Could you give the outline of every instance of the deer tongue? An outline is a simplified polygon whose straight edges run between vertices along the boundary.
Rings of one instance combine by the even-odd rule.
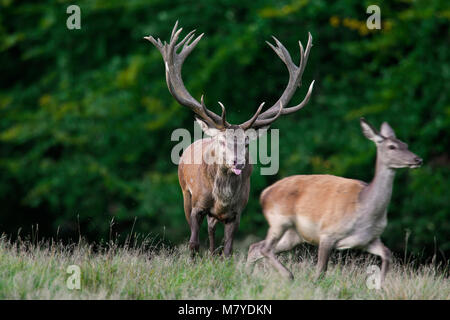
[[[241,169],[233,168],[232,169],[233,173],[237,175],[240,175],[242,171]]]

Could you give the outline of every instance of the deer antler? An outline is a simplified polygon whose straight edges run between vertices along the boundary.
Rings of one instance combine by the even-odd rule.
[[[167,44],[164,40],[164,45],[159,38],[156,41],[152,36],[144,37],[146,39],[156,46],[161,53],[165,62],[166,80],[169,91],[176,100],[181,104],[191,109],[196,115],[200,117],[210,125],[221,130],[231,125],[225,121],[225,110],[223,106],[222,107],[223,112],[221,117],[208,109],[205,105],[202,97],[200,103],[192,97],[185,87],[182,79],[181,72],[182,66],[185,59],[192,51],[204,35],[203,33],[200,35],[193,41],[195,30],[190,32],[177,44],[178,38],[183,28],[177,29],[179,21],[177,21],[172,31],[170,42]],[[177,52],[182,45],[181,53],[177,53]]]
[[[232,125],[226,121],[226,110],[222,103],[218,102],[222,109],[222,114],[220,117],[205,106],[202,95],[200,103],[192,97],[185,87],[182,79],[181,72],[182,66],[186,58],[192,51],[201,39],[204,34],[203,33],[192,41],[195,35],[195,30],[190,32],[177,44],[178,38],[183,28],[178,29],[178,20],[172,31],[170,42],[163,44],[159,38],[156,41],[152,36],[144,37],[157,47],[161,53],[165,62],[166,76],[166,80],[169,91],[176,100],[181,104],[189,108],[198,116],[208,123],[208,125],[220,129],[228,128]],[[308,103],[313,89],[314,81],[311,83],[307,93],[303,101],[296,106],[288,108],[284,108],[289,102],[296,90],[301,84],[301,80],[308,58],[312,43],[312,38],[309,32],[308,42],[305,52],[299,40],[300,52],[300,64],[298,67],[294,64],[290,55],[286,48],[273,36],[276,46],[274,46],[268,42],[269,45],[286,65],[289,72],[289,81],[287,86],[282,95],[274,105],[261,114],[264,103],[261,104],[252,118],[239,125],[244,130],[251,128],[257,129],[269,125],[282,115],[292,113],[302,108]],[[177,52],[182,45],[181,53]]]
[[[282,95],[274,105],[264,112],[258,115],[255,121],[253,118],[240,125],[242,128],[261,127],[269,124],[276,120],[279,116],[292,113],[304,107],[309,101],[314,85],[314,81],[311,82],[307,93],[303,101],[299,104],[293,107],[287,108],[282,107],[287,105],[291,99],[297,88],[301,86],[301,81],[304,70],[305,69],[312,44],[312,37],[310,33],[308,33],[308,42],[305,51],[300,41],[299,40],[300,54],[300,62],[299,67],[295,65],[288,51],[278,39],[274,37],[273,38],[277,46],[275,46],[268,42],[267,43],[275,52],[288,68],[289,76],[289,81],[287,86]]]

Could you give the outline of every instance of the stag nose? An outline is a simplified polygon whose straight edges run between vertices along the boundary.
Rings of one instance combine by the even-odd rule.
[[[415,159],[414,160],[417,165],[421,165],[423,163],[423,159],[419,157],[415,157]]]
[[[242,170],[244,168],[245,164],[244,164],[238,163],[240,164],[236,164],[234,165],[236,169]]]
[[[237,169],[242,170],[244,168],[245,164],[246,163],[238,163],[237,159],[236,161],[235,159],[233,162],[233,167]]]

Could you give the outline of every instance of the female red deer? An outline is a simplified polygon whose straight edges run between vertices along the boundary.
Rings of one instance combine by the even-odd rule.
[[[292,279],[293,275],[277,258],[274,254],[289,250],[303,241],[319,246],[318,260],[316,278],[325,273],[330,252],[334,248],[338,249],[359,248],[382,257],[381,283],[383,282],[391,259],[391,253],[381,242],[380,237],[387,223],[387,208],[390,201],[395,173],[394,169],[403,167],[416,168],[422,164],[422,159],[408,150],[407,145],[396,138],[393,130],[386,122],[382,123],[380,134],[362,118],[361,125],[364,136],[376,143],[377,155],[375,175],[371,183],[367,184],[361,181],[328,175],[298,175],[285,178],[268,187],[262,192],[260,200],[264,215],[270,226],[265,240],[251,245],[248,254],[248,265],[265,256],[282,275]]]
[[[193,98],[184,86],[181,75],[181,69],[184,61],[200,40],[203,34],[190,43],[194,36],[194,30],[187,34],[185,38],[177,44],[177,41],[182,29],[177,29],[178,21],[172,31],[170,42],[163,44],[160,39],[155,40],[152,36],[144,37],[158,48],[164,59],[166,75],[166,80],[169,91],[176,100],[193,111],[202,129],[210,138],[199,140],[190,145],[184,152],[179,163],[178,175],[181,188],[183,193],[185,214],[191,230],[189,245],[192,253],[198,252],[199,246],[199,228],[205,215],[207,216],[210,251],[214,253],[215,245],[214,240],[215,228],[218,221],[225,224],[224,256],[231,256],[233,236],[239,225],[241,212],[247,204],[250,187],[250,178],[252,167],[248,160],[248,143],[255,130],[267,128],[281,115],[292,113],[304,107],[308,102],[312,92],[314,81],[312,82],[304,99],[301,103],[293,107],[285,108],[296,90],[300,86],[302,75],[306,65],[312,44],[311,34],[305,51],[300,42],[300,66],[295,66],[286,48],[274,37],[277,46],[269,45],[286,65],[289,72],[289,82],[283,93],[276,103],[266,111],[261,113],[264,103],[261,104],[253,117],[244,123],[237,125],[233,125],[227,122],[225,107],[219,102],[223,114],[219,116],[206,107],[202,97],[200,102]]]

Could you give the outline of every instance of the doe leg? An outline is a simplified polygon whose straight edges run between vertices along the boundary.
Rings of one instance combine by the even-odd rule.
[[[390,265],[392,261],[392,255],[390,250],[382,243],[380,239],[377,239],[369,245],[367,249],[366,249],[368,252],[381,257],[382,261],[381,274],[380,285],[383,286],[387,272],[388,272]]]
[[[303,241],[301,237],[299,235],[296,229],[292,228],[290,228],[286,230],[284,234],[276,245],[274,251],[275,255],[276,254],[283,252],[288,251],[295,247]]]
[[[316,281],[322,278],[325,274],[327,270],[328,262],[330,254],[334,246],[334,242],[329,240],[330,239],[321,239],[319,243],[318,258],[318,263],[317,263],[315,279]]]
[[[265,240],[263,240],[256,243],[250,245],[247,257],[246,267],[248,268],[252,266],[258,260],[264,257],[261,252],[261,250],[264,246],[265,244]]]
[[[290,250],[302,242],[302,240],[295,229],[289,228],[280,239],[276,245],[274,249],[274,254],[276,254]],[[249,267],[253,264],[258,260],[264,257],[261,252],[261,250],[264,246],[266,240],[263,240],[253,244],[249,248],[247,260],[247,266]]]
[[[291,280],[294,280],[293,274],[280,262],[276,256],[274,251],[276,246],[278,242],[285,232],[285,228],[281,226],[270,226],[268,233],[264,242],[264,245],[261,250],[261,254],[268,259],[272,266],[276,269],[285,277]]]

